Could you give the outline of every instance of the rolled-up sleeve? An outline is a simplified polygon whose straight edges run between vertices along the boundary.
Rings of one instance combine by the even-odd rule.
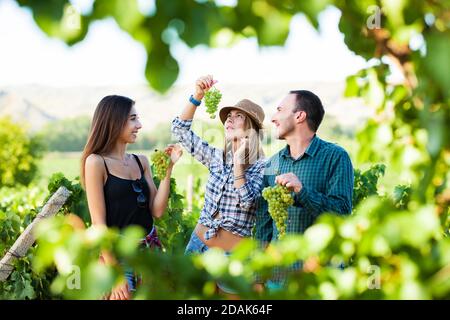
[[[174,137],[193,157],[199,161],[204,165],[209,168],[211,163],[214,158],[221,158],[222,151],[209,145],[206,141],[203,140],[198,136],[191,130],[192,120],[182,120],[177,116],[172,122],[172,126],[171,130]]]

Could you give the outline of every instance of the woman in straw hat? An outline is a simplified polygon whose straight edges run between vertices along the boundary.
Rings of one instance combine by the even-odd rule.
[[[256,200],[260,194],[265,164],[264,156],[261,146],[261,137],[260,132],[264,118],[263,108],[247,99],[241,100],[236,105],[223,107],[219,113],[220,119],[224,125],[225,133],[225,144],[224,149],[213,147],[196,135],[191,129],[192,120],[196,110],[205,94],[216,82],[211,75],[201,77],[196,81],[195,92],[190,98],[181,115],[173,120],[172,127],[172,132],[185,149],[196,159],[209,169],[209,178],[206,186],[205,203],[196,227],[186,248],[186,254],[201,253],[212,247],[219,247],[228,253],[243,239],[251,236],[255,220]],[[236,293],[219,283],[218,287],[223,291],[230,294]]]

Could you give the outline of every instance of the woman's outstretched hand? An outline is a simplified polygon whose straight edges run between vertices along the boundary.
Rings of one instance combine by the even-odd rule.
[[[217,80],[214,80],[212,75],[206,75],[208,76],[203,76],[197,79],[195,86],[196,86],[195,91],[194,98],[198,100],[201,100],[204,96],[207,91],[216,83],[217,83]]]
[[[181,157],[183,153],[183,151],[180,145],[176,144],[170,144],[164,149],[165,153],[169,155],[171,160],[171,165],[174,165]]]

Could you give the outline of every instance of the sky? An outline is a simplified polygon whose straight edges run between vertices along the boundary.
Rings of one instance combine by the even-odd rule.
[[[84,40],[71,48],[61,41],[47,37],[36,25],[29,10],[21,8],[13,0],[0,0],[0,86],[35,84],[54,86],[80,86],[133,85],[146,83],[144,72],[146,60],[146,53],[142,46],[119,28],[113,19],[109,18],[91,24],[88,34]],[[177,44],[171,49],[180,65],[180,73],[176,84],[181,85],[193,83],[197,77],[206,74],[212,74],[221,82],[250,84],[257,83],[322,81],[327,82],[341,81],[365,66],[366,62],[348,50],[343,41],[343,35],[337,30],[340,13],[337,9],[330,7],[319,16],[321,27],[318,33],[302,15],[296,15],[291,22],[290,34],[284,47],[275,47],[259,48],[255,39],[245,39],[230,48],[222,48],[210,49],[204,46],[190,48],[183,44]],[[73,0],[72,5],[80,12],[89,10],[92,0]],[[152,9],[147,2],[140,1],[143,11]],[[226,3],[231,0],[221,0]]]

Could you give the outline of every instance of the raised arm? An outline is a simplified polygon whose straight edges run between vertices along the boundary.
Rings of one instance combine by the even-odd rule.
[[[172,123],[172,134],[185,149],[196,159],[209,168],[212,159],[216,157],[221,158],[222,154],[222,151],[210,146],[207,142],[203,140],[191,130],[192,120],[194,116],[197,106],[190,102],[188,102],[180,116],[175,118]],[[211,76],[200,77],[196,82],[196,89],[193,98],[199,101],[203,98],[205,92],[209,90],[216,82]]]
[[[195,86],[195,93],[193,94],[193,98],[198,101],[202,100],[205,94],[217,81],[213,79],[214,78],[210,75],[204,76],[197,79]],[[182,120],[192,120],[194,116],[197,106],[192,103],[193,102],[188,102],[181,114],[179,118]]]

